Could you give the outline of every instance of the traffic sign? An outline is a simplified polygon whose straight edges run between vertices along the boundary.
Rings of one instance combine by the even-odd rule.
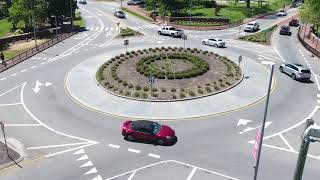
[[[155,77],[153,76],[149,76],[148,78],[148,82],[152,84],[156,83],[155,82]]]
[[[238,60],[239,65],[242,60],[242,55],[240,55],[238,59]]]
[[[183,40],[187,40],[187,35],[183,34],[181,36]]]
[[[128,40],[124,40],[124,45],[129,45],[129,40],[127,39]]]

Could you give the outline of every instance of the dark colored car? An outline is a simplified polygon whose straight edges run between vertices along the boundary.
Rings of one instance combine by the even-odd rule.
[[[126,140],[132,141],[136,141],[149,143],[153,143],[161,145],[167,145],[174,144],[177,140],[177,138],[175,134],[175,131],[168,126],[159,124],[160,123],[149,121],[143,120],[139,120],[137,121],[125,121],[122,127],[122,134]]]
[[[143,1],[141,0],[131,0],[126,3],[129,5],[138,5],[143,4]]]
[[[290,36],[291,35],[290,28],[288,25],[285,25],[281,26],[281,28],[279,34],[282,35],[289,35]]]
[[[293,19],[289,22],[289,26],[299,27],[297,26],[299,26],[299,20],[297,19]]]

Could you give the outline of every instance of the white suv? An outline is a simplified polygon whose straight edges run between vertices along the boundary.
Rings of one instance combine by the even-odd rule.
[[[225,42],[220,38],[212,38],[210,39],[203,39],[202,42],[203,45],[208,45],[216,47],[225,47]]]
[[[259,30],[259,23],[258,23],[254,21],[252,22],[250,22],[244,27],[244,31],[246,32],[250,31],[248,32],[254,32],[258,30]]]
[[[295,80],[296,79],[304,79],[309,80],[311,77],[311,71],[307,68],[300,64],[295,63],[292,63],[288,64],[282,64],[279,68],[280,72],[285,73],[291,76],[291,78]]]

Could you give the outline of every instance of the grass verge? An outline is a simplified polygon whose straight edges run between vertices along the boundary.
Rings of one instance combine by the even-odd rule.
[[[189,26],[201,27],[206,26],[216,26],[223,25],[223,23],[213,22],[207,22],[209,23],[204,22],[186,21],[177,21],[174,23],[178,25]]]
[[[153,20],[152,19],[141,15],[137,13],[130,10],[130,9],[123,7],[125,8],[122,8],[123,11],[137,17],[141,19],[145,20],[149,22],[153,22]]]
[[[21,49],[19,50],[7,50],[3,51],[3,52],[5,59],[6,60],[7,60],[19,54],[19,53],[23,53],[21,52],[28,50],[26,49]]]
[[[85,22],[81,16],[81,14],[78,10],[75,14],[75,17],[74,22],[73,22],[75,26],[79,26],[81,28],[85,27],[86,23]]]
[[[256,42],[264,44],[270,44],[270,41],[272,33],[272,32],[279,26],[275,25],[271,27],[267,29],[266,29],[254,34],[243,36],[239,37],[239,39],[252,42]]]
[[[117,37],[127,37],[141,35],[143,34],[139,32],[131,29],[127,27],[126,28],[122,28],[121,26],[120,31],[120,35]]]
[[[1,19],[0,22],[0,37],[3,37],[9,34],[10,32],[11,27],[12,29],[12,23],[10,22],[6,19]]]

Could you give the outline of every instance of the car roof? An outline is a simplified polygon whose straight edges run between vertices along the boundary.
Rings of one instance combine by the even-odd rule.
[[[249,22],[248,24],[254,24],[258,22],[255,21],[251,21],[253,22]]]
[[[145,120],[138,120],[136,121],[132,121],[131,125],[132,129],[139,129],[143,128],[148,130],[151,131],[153,130],[153,127],[156,122],[149,121]]]
[[[297,63],[289,63],[289,64],[293,65],[301,70],[310,70],[308,68],[301,64]]]

